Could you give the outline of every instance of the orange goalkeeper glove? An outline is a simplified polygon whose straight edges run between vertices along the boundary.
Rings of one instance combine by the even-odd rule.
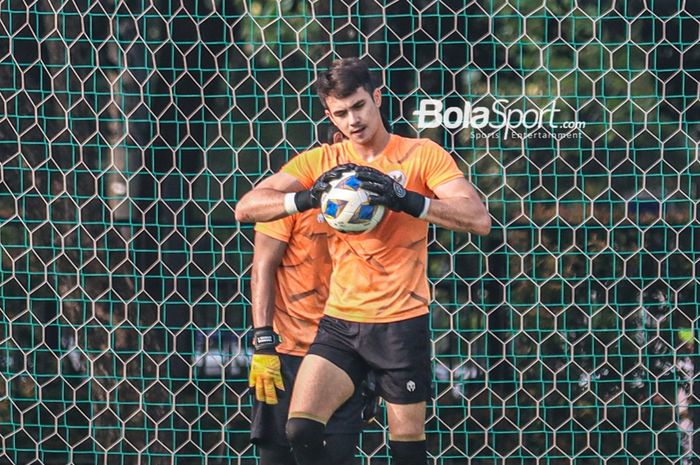
[[[276,389],[285,390],[281,372],[281,361],[275,350],[277,343],[277,335],[273,332],[272,328],[268,326],[254,329],[254,340],[255,352],[252,358],[249,375],[249,387],[255,388],[256,399],[261,402],[272,405],[278,404]]]

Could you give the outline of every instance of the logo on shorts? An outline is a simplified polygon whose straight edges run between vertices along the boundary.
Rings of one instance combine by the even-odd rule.
[[[414,381],[410,380],[406,383],[406,389],[410,392],[411,392],[415,391],[416,387],[416,385]]]

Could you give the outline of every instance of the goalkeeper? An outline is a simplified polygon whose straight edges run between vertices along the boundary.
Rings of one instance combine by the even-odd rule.
[[[258,446],[262,465],[295,465],[285,432],[292,387],[303,356],[314,338],[328,293],[328,282],[331,270],[326,241],[328,227],[317,219],[317,212],[309,211],[268,223],[258,223],[256,227],[252,282],[252,299],[255,349],[250,372],[250,385],[255,391],[251,430],[251,441]],[[332,464],[343,465],[355,463],[354,455],[362,425],[362,418],[369,420],[376,413],[377,399],[368,387],[361,392],[355,393],[334,415],[325,431],[325,440],[332,452]],[[333,127],[327,137],[332,142],[342,140],[342,135]]]
[[[298,465],[328,465],[333,463],[331,446],[323,440],[329,419],[337,409],[355,394],[369,369],[375,372],[378,392],[385,399],[389,429],[389,443],[394,465],[425,465],[427,461],[425,430],[426,402],[430,398],[431,372],[428,310],[430,290],[426,276],[428,221],[451,230],[486,235],[490,230],[491,220],[477,193],[446,151],[430,140],[405,138],[389,134],[380,122],[381,93],[374,83],[366,64],[355,58],[335,61],[315,84],[326,114],[349,140],[332,146],[327,145],[302,153],[285,166],[282,171],[266,179],[242,198],[235,209],[238,221],[258,222],[278,219],[297,212],[318,209],[321,195],[346,164],[353,164],[364,187],[374,193],[374,201],[389,208],[380,224],[370,231],[357,235],[334,233],[328,238],[333,271],[330,281],[329,295],[316,337],[301,365],[295,384],[286,430]]]

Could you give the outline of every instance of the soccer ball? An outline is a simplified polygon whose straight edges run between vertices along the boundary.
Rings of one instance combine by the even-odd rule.
[[[361,187],[361,181],[356,178],[354,171],[348,171],[339,178],[330,182],[331,189],[321,196],[321,211],[326,222],[335,229],[342,232],[361,233],[372,229],[382,220],[384,213],[384,207],[380,205],[369,205],[369,193]]]

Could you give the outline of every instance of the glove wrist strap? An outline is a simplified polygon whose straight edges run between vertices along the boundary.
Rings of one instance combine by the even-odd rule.
[[[313,200],[310,192],[307,190],[294,193],[294,197],[293,198],[295,207],[297,212],[303,212],[312,208],[313,208]],[[286,201],[285,204],[286,207]]]
[[[426,197],[413,191],[406,191],[406,196],[402,200],[401,205],[401,209],[405,212],[415,217],[419,218],[423,218],[427,212],[428,207],[426,204],[426,200],[429,200]]]
[[[424,197],[425,203],[424,202],[424,207],[421,213],[418,217],[420,219],[425,219],[428,213],[430,207],[431,201],[431,199],[427,197]]]
[[[287,214],[291,215],[299,212],[295,201],[296,193],[287,193],[284,197],[284,208]]]
[[[263,326],[265,327],[254,328],[253,340],[253,344],[257,352],[261,353],[264,352],[275,353],[275,348],[280,342],[279,337],[273,330],[272,326]]]

